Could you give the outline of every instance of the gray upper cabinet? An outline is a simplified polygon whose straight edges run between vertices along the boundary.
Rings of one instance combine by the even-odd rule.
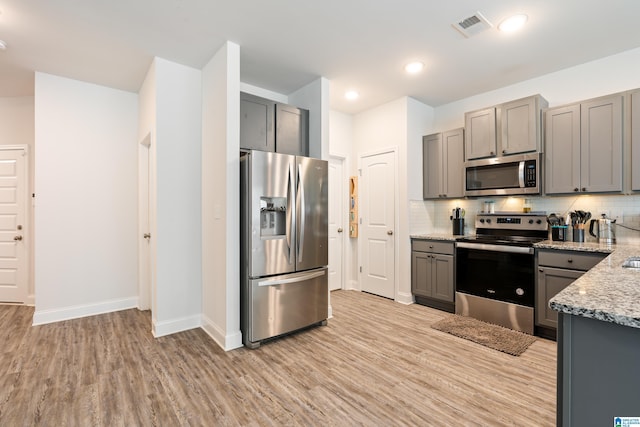
[[[308,111],[287,105],[278,103],[276,106],[276,135],[275,140],[277,152],[287,154],[308,156],[309,147],[308,144]]]
[[[496,155],[496,109],[492,107],[486,109],[465,113],[465,129],[466,133],[465,150],[466,160],[492,157]]]
[[[607,192],[622,192],[623,176],[622,170],[623,122],[622,110],[623,100],[622,95],[614,95],[573,105],[549,109],[545,113],[545,135],[546,153],[545,157],[546,177],[545,189],[547,194]]]
[[[640,91],[631,92],[631,154],[632,158],[631,167],[632,185],[631,190],[640,191]]]
[[[510,155],[531,152],[541,152],[541,108],[545,108],[549,105],[546,100],[540,96],[536,95],[502,104],[497,109],[497,121],[500,125],[499,143],[500,155]]]
[[[240,102],[240,148],[267,151],[275,151],[274,114],[275,103],[269,100],[245,93],[241,93]]]
[[[448,198],[458,198],[463,197],[463,172],[464,150],[464,129],[460,128],[423,137],[423,199]]]
[[[471,112],[465,114],[465,127],[466,135],[465,148],[466,160],[519,154],[530,152],[541,152],[542,148],[540,131],[541,127],[541,109],[548,105],[547,101],[539,95],[532,96],[504,103],[494,107]]]
[[[547,194],[557,194],[574,192],[580,185],[580,104],[555,108],[545,111],[545,189]]]
[[[309,120],[308,111],[242,92],[240,98],[240,148],[276,152],[287,154],[308,156],[309,150],[308,124]]]

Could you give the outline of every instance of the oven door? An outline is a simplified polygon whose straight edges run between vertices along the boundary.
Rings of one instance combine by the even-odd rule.
[[[512,303],[530,307],[534,306],[535,279],[534,274],[535,265],[534,251],[532,247],[486,244],[466,242],[458,242],[456,249],[456,291],[473,295]]]

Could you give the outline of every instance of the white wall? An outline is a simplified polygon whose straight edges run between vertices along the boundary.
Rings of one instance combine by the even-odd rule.
[[[26,97],[16,97],[0,98],[0,145],[24,145],[28,146],[29,163],[28,165],[29,171],[28,180],[29,194],[34,193],[34,150],[35,146],[34,101],[33,95]],[[33,223],[33,212],[30,201],[28,204],[28,223],[24,225],[29,232],[30,241],[28,242],[29,254],[29,266],[28,299],[25,303],[34,304],[34,233],[31,232]]]
[[[201,71],[162,59],[155,58],[156,100],[156,136],[154,140],[156,147],[156,226],[155,235],[157,266],[156,275],[154,336],[160,336],[200,326],[201,322],[202,277],[201,212],[201,164],[202,116]]]
[[[330,113],[329,104],[330,90],[329,81],[325,78],[321,77],[288,96],[289,103],[298,107],[309,110],[309,156],[325,160],[329,159],[329,129]]]
[[[38,148],[35,154],[35,262],[35,304],[34,325],[137,306],[137,192],[136,188],[137,178],[137,98],[135,94],[37,72],[35,79],[35,143]]]
[[[240,60],[240,47],[228,41],[214,56],[203,70],[202,153],[202,247],[203,306],[202,317],[203,328],[223,349],[228,350],[242,346],[242,337],[240,332],[239,221],[240,210],[239,201],[239,176]]]

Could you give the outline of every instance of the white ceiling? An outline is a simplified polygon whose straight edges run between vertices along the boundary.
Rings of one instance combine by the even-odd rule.
[[[0,51],[0,96],[21,96],[34,94],[34,70],[137,92],[154,56],[201,69],[227,39],[241,46],[241,81],[287,95],[322,75],[331,81],[331,107],[340,111],[354,113],[405,96],[411,96],[431,106],[436,106],[640,46],[640,1],[636,0],[333,0],[234,0],[0,0],[0,38],[8,44],[7,51]],[[495,27],[467,40],[450,25],[471,15],[479,10]],[[516,12],[528,13],[529,21],[523,32],[509,35],[501,33],[495,28],[502,19]],[[410,60],[421,60],[428,66],[419,76],[407,76],[402,67]],[[357,102],[344,101],[343,93],[352,87],[362,94]]]

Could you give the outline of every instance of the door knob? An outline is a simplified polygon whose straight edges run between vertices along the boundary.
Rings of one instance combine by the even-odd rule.
[[[342,228],[338,228],[337,231],[338,233],[342,233],[343,231],[343,229]]]
[[[143,238],[148,239],[150,239],[151,236],[150,233],[145,233],[144,235],[143,233]]]
[[[389,235],[393,235],[393,231],[392,230],[388,230],[387,233]]]
[[[18,236],[14,236],[14,241],[21,241],[23,240],[23,236],[21,235],[16,235]]]

